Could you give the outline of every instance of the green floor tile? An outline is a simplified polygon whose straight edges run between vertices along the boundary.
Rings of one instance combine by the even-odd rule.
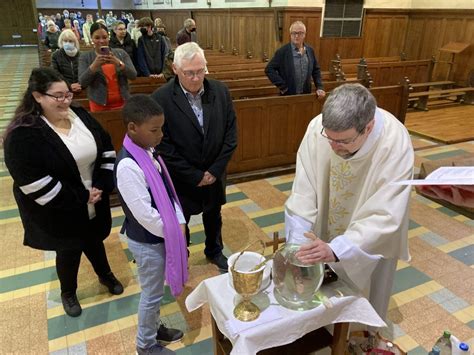
[[[469,153],[463,150],[457,149],[453,150],[440,153],[437,153],[430,155],[425,156],[425,158],[432,160],[438,160],[442,159],[449,158],[461,155],[469,155]]]
[[[441,207],[437,209],[437,210],[451,217],[454,217],[459,215],[460,214],[446,207]]]
[[[286,182],[288,183],[283,183],[275,185],[273,186],[276,188],[280,191],[284,192],[287,191],[291,191],[293,183],[294,182]]]
[[[213,346],[211,338],[210,338],[203,341],[189,345],[184,348],[179,349],[176,351],[177,355],[212,355],[214,354],[213,350]]]
[[[417,223],[412,220],[409,220],[409,229],[412,230],[410,229],[415,229],[421,226],[421,225]]]
[[[20,216],[19,215],[18,209],[14,209],[10,210],[0,211],[0,221],[1,219],[5,219],[12,218]]]
[[[449,252],[448,254],[452,257],[465,264],[469,266],[474,265],[474,245],[468,245],[468,246]]]
[[[430,281],[432,281],[430,277],[418,270],[410,266],[399,270],[395,272],[395,277],[392,289],[392,295],[409,289]]]
[[[279,213],[275,213],[267,215],[254,218],[253,221],[261,228],[285,222],[284,221],[284,212],[277,212]]]
[[[226,201],[228,202],[232,202],[247,199],[247,196],[242,192],[236,192],[234,193],[226,194]]]
[[[49,282],[57,280],[57,275],[55,266],[42,269],[11,276],[0,278],[0,293],[8,292]]]
[[[48,339],[51,340],[55,339],[83,330],[112,321],[132,315],[137,313],[138,305],[140,298],[140,292],[126,297],[114,300],[84,309],[80,317],[73,318],[66,315],[63,315],[48,319]],[[165,294],[161,302],[162,306],[175,301],[174,297],[170,293],[169,287],[165,286]]]

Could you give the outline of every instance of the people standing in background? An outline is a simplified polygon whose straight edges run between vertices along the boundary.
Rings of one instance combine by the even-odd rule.
[[[160,23],[156,29],[157,33],[162,36],[164,43],[165,41],[166,49],[166,56],[172,49],[172,47],[170,39],[166,34],[166,27],[164,23]]]
[[[115,277],[110,268],[103,241],[110,233],[112,223],[109,196],[114,187],[113,172],[115,153],[109,135],[85,109],[71,106],[73,95],[59,73],[48,67],[33,69],[28,82],[28,87],[5,134],[4,149],[5,163],[13,179],[13,192],[19,209],[24,231],[24,245],[41,250],[56,251],[56,269],[61,291],[61,299],[65,313],[72,317],[78,317],[82,311],[77,295],[78,272],[82,254],[86,255],[101,283],[114,295],[123,294],[123,286]]]
[[[136,47],[135,43],[131,38],[130,34],[126,30],[126,25],[121,21],[117,21],[114,25],[110,36],[110,40],[109,44],[111,48],[119,48],[124,50],[129,56],[131,58],[135,68],[137,67],[136,62]]]
[[[63,27],[62,31],[67,30],[71,30],[75,35],[78,41],[80,40],[80,35],[77,30],[77,29],[72,27],[72,24],[70,19],[65,19],[64,22],[64,29]]]
[[[139,26],[139,20],[135,20],[132,24],[132,29],[131,27],[130,34],[132,39],[135,43],[137,47],[139,38],[142,36],[141,30]]]
[[[178,46],[185,43],[190,42],[197,42],[196,37],[196,24],[194,20],[190,18],[189,18],[184,21],[183,28],[179,30],[176,36],[176,42]]]
[[[313,80],[316,87],[316,94],[318,98],[323,98],[326,94],[323,87],[320,68],[314,52],[313,48],[304,43],[306,32],[306,26],[300,21],[296,21],[290,25],[290,31],[291,41],[277,50],[274,55],[265,68],[265,72],[270,80],[280,91],[281,95],[291,95],[311,93],[312,89],[311,81]]]
[[[91,112],[118,109],[122,108],[125,101],[130,96],[129,91],[128,80],[132,80],[136,78],[136,72],[131,59],[124,50],[117,48],[109,48],[109,35],[106,26],[96,21],[91,27],[91,34],[94,50],[92,51],[83,52],[79,61],[79,81],[82,87],[87,89],[90,108]]]
[[[76,36],[70,29],[65,29],[59,37],[58,44],[60,49],[54,52],[52,56],[52,68],[62,75],[66,82],[71,88],[72,92],[76,93],[81,91],[81,86],[79,83],[78,71],[80,50],[80,46]]]
[[[191,42],[176,47],[173,66],[176,76],[166,84],[154,92],[152,96],[163,108],[166,119],[163,128],[163,138],[158,148],[168,168],[182,206],[186,222],[189,223],[190,217],[201,213],[206,237],[204,253],[209,261],[217,266],[220,270],[227,271],[227,259],[223,254],[221,206],[226,203],[226,168],[237,145],[237,133],[235,112],[228,88],[221,82],[206,78],[206,61],[203,50],[195,43]],[[190,229],[186,226],[186,236],[189,245],[190,241]]]
[[[77,19],[73,21],[73,28],[78,35],[79,37],[79,41],[82,37],[82,27],[80,25],[78,20]]]
[[[59,48],[58,43],[59,38],[60,34],[57,28],[57,25],[52,20],[48,21],[48,28],[46,34],[45,43],[44,41],[45,46],[49,48],[50,51],[54,51],[58,49]]]
[[[138,26],[140,27],[142,35],[138,40],[137,57],[137,62],[141,76],[148,77],[154,77],[156,78],[163,77],[162,72],[165,60],[166,49],[166,45],[162,37],[153,31],[153,22],[150,17],[145,17],[140,20]]]
[[[83,26],[83,37],[86,44],[87,46],[92,45],[92,42],[90,33],[90,29],[93,23],[93,17],[91,14],[87,14],[86,17],[86,21]]]

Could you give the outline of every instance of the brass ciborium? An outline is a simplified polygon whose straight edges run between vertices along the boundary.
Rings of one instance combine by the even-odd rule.
[[[238,256],[230,269],[232,275],[233,285],[236,292],[242,297],[242,301],[234,308],[233,314],[238,320],[246,322],[248,321],[252,321],[258,318],[260,314],[260,309],[255,304],[250,301],[251,297],[257,294],[261,286],[265,265],[260,263],[265,260],[263,256],[257,253],[249,252],[241,252]],[[257,269],[254,269],[257,265],[261,266]],[[242,259],[240,263],[238,263],[239,259]]]

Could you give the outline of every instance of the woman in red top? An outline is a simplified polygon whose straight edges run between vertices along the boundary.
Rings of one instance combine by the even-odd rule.
[[[128,79],[132,80],[136,78],[136,71],[130,58],[124,50],[116,48],[109,48],[109,36],[105,25],[96,22],[91,26],[90,30],[94,51],[85,52],[81,55],[79,63],[79,81],[82,87],[87,89],[90,107],[90,112],[118,109],[122,108],[126,99],[130,96],[128,88]]]

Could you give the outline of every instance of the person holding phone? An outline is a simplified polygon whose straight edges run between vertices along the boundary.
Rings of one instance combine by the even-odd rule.
[[[108,110],[121,109],[129,96],[128,79],[132,80],[136,78],[137,74],[131,59],[127,53],[122,49],[116,48],[109,48],[109,38],[107,27],[100,23],[96,22],[91,27],[90,31],[94,51],[84,52],[81,56],[79,62],[79,82],[83,88],[87,88],[90,108],[90,112],[95,112]]]

